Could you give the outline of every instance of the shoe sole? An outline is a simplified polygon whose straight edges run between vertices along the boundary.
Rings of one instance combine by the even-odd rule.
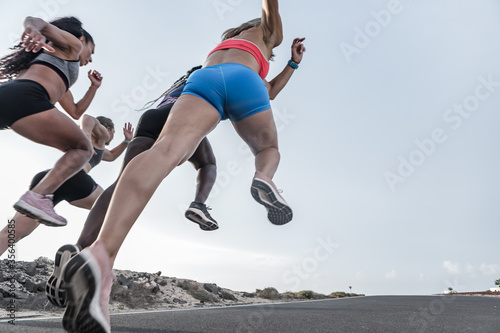
[[[67,299],[66,292],[64,285],[64,281],[63,274],[66,263],[73,257],[80,252],[76,246],[72,245],[64,245],[57,251],[54,263],[54,270],[48,280],[46,284],[45,293],[50,302],[56,306],[65,307],[67,303]]]
[[[188,219],[193,222],[198,224],[201,229],[205,231],[213,231],[218,229],[218,225],[217,223],[210,220],[207,220],[203,218],[204,214],[200,211],[196,209],[191,208],[185,212],[185,217]]]
[[[106,328],[107,322],[100,308],[101,276],[99,268],[94,259],[84,251],[68,262],[64,271],[64,278],[66,282],[67,301],[67,307],[63,317],[63,328],[70,332],[84,333],[110,333]]]
[[[287,204],[282,202],[278,199],[279,195],[275,191],[269,184],[263,181],[258,179],[254,179],[252,183],[251,190],[252,197],[260,204],[264,205],[268,212],[268,218],[270,222],[276,225],[283,225],[291,221],[293,217],[293,214],[291,208]]]
[[[21,200],[19,200],[14,206],[15,210],[28,217],[34,219],[43,224],[48,226],[55,227],[66,226],[68,222],[62,222],[55,220],[49,216],[44,212],[32,206]]]

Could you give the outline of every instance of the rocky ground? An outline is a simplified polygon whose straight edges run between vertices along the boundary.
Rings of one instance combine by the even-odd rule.
[[[110,301],[110,312],[118,312],[142,309],[166,309],[239,305],[255,303],[266,303],[280,301],[292,301],[302,299],[316,299],[355,296],[364,296],[339,292],[333,293],[327,296],[309,291],[303,291],[296,293],[288,292],[280,294],[275,288],[267,288],[250,293],[234,291],[220,287],[213,283],[202,283],[191,280],[162,276],[161,272],[153,273],[144,273],[122,270],[114,270],[115,280],[112,289]],[[10,267],[7,259],[0,261],[0,318],[7,318],[10,309],[15,308],[16,318],[35,316],[43,316],[62,315],[64,309],[52,305],[45,296],[45,283],[52,272],[54,265],[53,261],[44,256],[32,262],[17,261]]]
[[[488,290],[487,291],[467,292],[456,292],[444,293],[440,295],[453,295],[472,296],[485,296],[500,297],[500,292],[496,292]]]

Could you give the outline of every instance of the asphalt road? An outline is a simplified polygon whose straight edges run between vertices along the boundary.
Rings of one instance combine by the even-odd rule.
[[[260,305],[226,307],[119,314],[111,315],[112,331],[136,333],[145,332],[155,333],[164,332],[191,333],[265,333],[269,332],[278,333],[334,333],[381,332],[385,333],[422,332],[459,333],[463,332],[482,333],[500,333],[500,297],[448,296],[371,296],[365,297]],[[24,319],[18,318],[15,325],[0,321],[0,332],[45,332],[49,333],[64,332],[61,325],[61,319]]]

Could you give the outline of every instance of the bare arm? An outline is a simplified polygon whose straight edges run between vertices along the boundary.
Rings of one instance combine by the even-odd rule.
[[[116,160],[123,152],[127,147],[129,142],[132,140],[133,136],[133,128],[131,124],[132,123],[126,123],[124,126],[123,131],[124,135],[124,139],[121,143],[111,150],[109,150],[105,149],[103,155],[103,159],[104,161],[108,161],[110,162]]]
[[[90,139],[93,131],[95,127],[98,123],[97,119],[96,119],[93,117],[88,115],[84,115],[81,122],[81,126],[80,126],[84,134]]]
[[[274,79],[267,83],[266,84],[268,88],[269,94],[270,99],[273,100],[285,86],[288,82],[292,75],[295,70],[291,66],[287,64],[281,73],[277,75]],[[295,38],[292,44],[291,51],[292,49],[291,61],[297,65],[302,61],[303,54],[306,49],[302,43],[306,38]]]
[[[64,55],[66,57],[70,60],[77,59],[80,54],[83,47],[81,41],[70,33],[60,29],[53,25],[39,18],[29,16],[25,19],[24,24],[25,31],[24,32],[21,39],[27,52],[39,52],[42,48],[50,52],[54,52],[58,51],[46,43],[47,39],[51,41]]]
[[[262,20],[263,38],[265,43],[273,48],[281,44],[283,37],[283,31],[281,18],[279,12],[278,0],[262,0]]]
[[[102,77],[99,72],[95,71],[88,71],[88,76],[91,82],[91,85],[86,93],[80,101],[76,103],[74,102],[74,98],[72,94],[69,89],[59,102],[62,108],[74,119],[78,120],[83,114],[87,110],[96,94],[97,90],[101,85],[102,81]]]

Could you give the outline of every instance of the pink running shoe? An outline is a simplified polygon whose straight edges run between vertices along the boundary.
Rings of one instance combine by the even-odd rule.
[[[109,313],[109,299],[112,285],[114,278],[110,265],[108,254],[102,242],[97,241],[90,247],[74,257],[67,263],[64,272],[64,277],[67,295],[67,307],[63,317],[63,325],[64,329],[70,332],[84,332],[107,333],[111,332]]]
[[[282,225],[291,221],[293,217],[293,214],[291,209],[287,203],[281,196],[278,190],[270,178],[259,172],[257,172],[253,180],[251,188],[251,193],[254,199],[259,203],[265,206],[268,212],[268,218],[271,223],[278,225]]]
[[[53,194],[42,195],[28,190],[15,204],[14,207],[17,211],[45,225],[55,227],[67,225],[67,220],[63,217],[56,214],[53,208]]]

